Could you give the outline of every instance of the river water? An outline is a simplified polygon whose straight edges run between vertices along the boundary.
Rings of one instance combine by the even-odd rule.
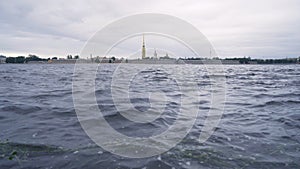
[[[72,82],[74,65],[68,64],[64,65],[38,64],[34,65],[22,64],[1,64],[0,70],[0,168],[196,168],[300,168],[300,65],[224,65],[226,81],[226,101],[222,117],[212,136],[204,144],[197,141],[204,125],[205,115],[210,108],[211,102],[211,83],[203,65],[135,65],[131,64],[125,65],[136,70],[142,70],[131,81],[129,91],[132,95],[130,99],[132,105],[141,112],[145,111],[151,107],[148,95],[154,89],[159,89],[175,100],[166,106],[166,112],[156,120],[148,123],[136,124],[120,115],[115,108],[111,96],[110,84],[117,64],[102,64],[96,73],[95,90],[98,105],[107,121],[116,131],[131,137],[148,137],[159,134],[167,130],[174,123],[180,109],[180,92],[176,84],[164,70],[175,72],[184,66],[186,74],[183,78],[187,81],[193,81],[198,85],[201,98],[200,102],[195,102],[199,108],[199,114],[189,134],[178,144],[170,150],[160,155],[138,159],[119,156],[105,150],[97,145],[90,139],[82,128],[77,118],[72,96]],[[84,73],[93,73],[87,69]],[[120,75],[126,76],[126,71]],[[115,97],[121,97],[118,93]]]

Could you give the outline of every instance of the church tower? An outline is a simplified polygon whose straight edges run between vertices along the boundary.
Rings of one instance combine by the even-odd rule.
[[[146,52],[144,39],[144,35],[143,33],[143,38],[142,51],[142,59],[145,59],[146,57]]]
[[[154,59],[158,59],[158,57],[156,56],[158,56],[155,48],[154,55]]]

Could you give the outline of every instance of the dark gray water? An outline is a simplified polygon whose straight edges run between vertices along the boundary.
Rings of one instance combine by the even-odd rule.
[[[72,85],[73,65],[15,65],[5,64],[0,66],[0,168],[300,168],[300,65],[239,65],[225,66],[227,85],[226,103],[223,116],[213,135],[204,143],[200,144],[197,140],[203,126],[205,112],[209,110],[210,102],[210,81],[205,72],[203,65],[191,65],[186,68],[187,75],[185,80],[197,82],[201,96],[199,115],[191,131],[182,142],[168,152],[158,156],[142,159],[131,159],[118,156],[105,151],[90,140],[81,127],[75,112],[72,96]],[[151,92],[151,89],[160,88],[176,101],[167,106],[164,116],[148,124],[138,125],[127,121],[119,115],[111,102],[109,88],[102,88],[109,86],[113,71],[116,65],[102,65],[101,70],[97,73],[96,86],[96,94],[100,109],[104,112],[107,121],[118,131],[129,136],[149,136],[158,134],[166,130],[176,118],[180,105],[176,103],[180,98],[174,81],[162,70],[166,69],[176,71],[181,65],[164,65],[160,68],[149,65],[128,65],[148,71],[142,71],[132,82],[131,92]],[[145,111],[149,106],[149,100],[145,97],[131,97],[131,101],[139,111]],[[126,124],[126,128],[121,127],[120,123]],[[189,79],[191,73],[196,79]]]

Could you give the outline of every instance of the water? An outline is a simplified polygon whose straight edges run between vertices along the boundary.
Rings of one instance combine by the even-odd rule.
[[[141,159],[132,159],[118,156],[104,150],[98,146],[85,134],[78,121],[73,104],[72,87],[73,65],[0,65],[0,168],[300,168],[300,89],[300,65],[228,65],[224,67],[226,73],[227,85],[226,104],[222,118],[213,135],[204,143],[198,143],[197,139],[202,129],[206,113],[209,109],[211,96],[210,80],[206,74],[203,65],[190,65],[185,67],[186,76],[184,77],[186,81],[193,81],[198,84],[201,100],[198,104],[200,113],[192,129],[182,142],[169,151],[159,156]],[[136,70],[143,70],[133,79],[129,90],[132,95],[130,100],[137,110],[144,112],[151,107],[148,95],[144,94],[159,88],[169,97],[175,100],[167,105],[165,111],[159,119],[147,124],[136,124],[120,115],[114,107],[109,89],[113,71],[116,65],[102,65],[97,73],[96,86],[96,94],[99,107],[103,112],[107,121],[117,131],[132,137],[149,137],[165,131],[174,123],[180,106],[179,102],[181,94],[174,80],[164,70],[175,71],[184,65],[164,65],[160,66],[146,65],[128,65]],[[122,74],[126,77],[126,71]],[[119,88],[120,92],[125,89]]]

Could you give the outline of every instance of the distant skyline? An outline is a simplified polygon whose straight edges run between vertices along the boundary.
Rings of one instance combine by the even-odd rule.
[[[187,21],[199,29],[209,40],[214,46],[218,54],[224,57],[247,56],[264,59],[269,58],[300,57],[300,34],[299,30],[300,26],[299,0],[267,0],[261,1],[257,0],[249,1],[244,0],[208,1],[197,0],[189,1],[175,1],[171,0],[161,1],[157,0],[151,1],[131,0],[127,1],[105,0],[98,1],[94,0],[80,1],[81,0],[67,1],[60,1],[56,0],[48,1],[37,1],[31,0],[25,1],[11,0],[9,1],[0,1],[0,18],[1,22],[0,27],[0,53],[9,56],[36,54],[44,58],[51,57],[65,57],[69,54],[75,55],[79,54],[85,43],[96,32],[107,24],[121,17],[139,13],[161,13],[171,15]],[[150,40],[146,42],[146,47],[153,48],[160,48],[165,45],[164,41],[156,40],[158,41]],[[141,49],[141,45],[140,40],[126,43],[133,46],[127,46],[133,52]],[[175,49],[171,51],[179,56],[184,55]]]

